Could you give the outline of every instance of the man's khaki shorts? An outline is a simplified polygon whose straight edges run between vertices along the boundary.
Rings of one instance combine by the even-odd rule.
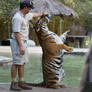
[[[27,41],[21,41],[23,46],[25,50],[25,54],[23,56],[20,52],[19,47],[17,41],[14,39],[12,39],[10,43],[11,43],[11,48],[13,61],[13,64],[22,65],[26,63],[27,61],[28,63],[28,54],[27,45]]]

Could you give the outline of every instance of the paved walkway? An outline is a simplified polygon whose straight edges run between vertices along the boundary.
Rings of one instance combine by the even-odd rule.
[[[53,89],[43,88],[33,87],[33,89],[32,90],[28,90],[16,91],[11,91],[9,90],[10,86],[10,84],[4,83],[6,84],[1,83],[0,86],[0,92],[79,92],[78,89],[78,87],[73,88],[71,87],[63,88],[57,89]]]
[[[28,47],[28,52],[31,53],[42,53],[42,51],[41,47]],[[3,53],[10,53],[11,51],[11,50],[10,46],[0,46],[0,52]]]
[[[67,52],[70,53],[75,53],[76,55],[76,53],[80,54],[81,53],[85,54],[87,51],[88,53],[88,49],[86,48],[73,48],[73,51],[71,52]],[[31,53],[42,53],[42,51],[41,47],[28,47],[28,52]],[[6,53],[11,52],[10,46],[0,46],[0,52],[3,53],[1,52]],[[66,52],[66,51],[65,50],[65,52]]]
[[[78,48],[74,48],[72,52],[66,52],[65,50],[65,54],[76,54],[83,55],[88,52],[88,49],[82,48],[83,49]],[[7,59],[9,58],[2,56],[0,56],[0,66],[6,65],[10,64],[9,65],[11,64],[11,60],[13,60],[11,58]],[[41,47],[28,47],[28,52],[32,54],[33,53],[42,53],[42,51]],[[11,53],[11,49],[10,46],[0,46],[0,53]]]

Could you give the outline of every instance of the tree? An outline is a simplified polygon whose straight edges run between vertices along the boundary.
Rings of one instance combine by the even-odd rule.
[[[8,15],[9,16],[13,10],[17,7],[18,7],[18,0],[17,1],[15,0],[0,0],[0,18],[4,17]]]
[[[66,5],[72,8],[78,13],[79,17],[79,19],[75,20],[75,21],[79,22],[84,28],[86,26],[87,27],[87,31],[91,31],[92,29],[91,30],[92,20],[91,22],[92,18],[91,16],[90,18],[90,13],[92,10],[92,0],[59,0],[62,2]],[[89,25],[88,26],[88,24],[89,24]]]

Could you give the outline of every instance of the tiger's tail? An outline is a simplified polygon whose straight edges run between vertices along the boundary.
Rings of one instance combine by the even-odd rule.
[[[28,83],[26,84],[32,86],[37,87],[45,87],[45,83],[43,82],[39,82],[41,83]]]

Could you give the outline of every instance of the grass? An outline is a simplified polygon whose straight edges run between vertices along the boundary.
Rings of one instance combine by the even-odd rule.
[[[62,81],[68,85],[77,86],[78,86],[80,82],[82,70],[85,59],[84,56],[75,55],[75,56],[70,55],[66,55],[65,57],[64,55],[64,62],[63,67],[65,71],[66,75],[64,81]]]
[[[65,77],[63,81],[63,83],[67,84],[69,86],[78,86],[80,82],[82,70],[83,65],[85,60],[85,56],[73,55],[64,55],[63,60],[64,60],[63,64],[63,68],[65,71]],[[42,80],[42,69],[41,65],[42,67],[41,62],[41,54],[30,54],[29,58],[29,62],[25,65],[25,69],[24,80],[28,82],[35,83],[41,82]],[[11,82],[11,79],[10,66],[3,66],[5,67],[0,67],[0,82]],[[7,53],[0,53],[0,55],[5,56],[11,57],[11,54]]]

